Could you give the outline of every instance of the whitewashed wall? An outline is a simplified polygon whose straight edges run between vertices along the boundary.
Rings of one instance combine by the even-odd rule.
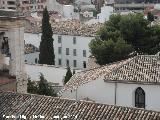
[[[61,59],[62,61],[62,67],[66,67],[66,60],[67,58],[70,62],[70,67],[74,68],[74,69],[83,69],[83,61],[86,61],[86,63],[88,62],[88,58],[90,55],[91,54],[89,50],[89,46],[88,46],[91,40],[95,38],[93,37],[76,36],[66,35],[62,35],[54,34],[53,37],[54,41],[53,45],[54,44],[55,61],[55,65],[58,66],[58,59]],[[27,44],[32,44],[37,47],[39,48],[40,43],[41,39],[41,34],[39,34],[25,33],[24,37],[26,45]],[[62,44],[58,43],[58,36],[62,36]],[[75,68],[73,67],[73,60],[77,60],[77,67]],[[62,54],[58,54],[58,47],[62,47]],[[77,56],[73,56],[73,49],[77,49]],[[70,55],[66,55],[66,48],[69,48]],[[76,37],[76,44],[73,44],[73,37]],[[86,57],[83,57],[83,50],[86,50]],[[34,61],[29,61],[33,63],[35,62],[35,59],[29,59],[32,60]],[[28,59],[30,58],[26,58]]]
[[[117,83],[117,86],[116,105],[122,106],[133,107],[135,106],[135,90],[139,87],[141,87],[145,92],[146,98],[146,109],[160,111],[160,96],[159,92],[160,90],[160,86],[158,85],[149,85],[135,84],[131,84]],[[77,91],[77,95],[78,101],[87,97],[92,100],[99,103],[111,104],[115,104],[115,83],[110,83],[104,82],[100,77],[99,79],[88,83],[78,87]],[[62,94],[61,95],[66,98],[76,99],[76,90],[73,90],[71,93],[71,90],[67,90],[69,91],[66,91]]]
[[[103,6],[101,9],[101,13],[98,14],[97,17],[99,21],[99,22],[104,23],[106,21],[108,21],[110,16],[113,12],[113,7],[109,6]]]
[[[39,52],[35,52],[33,53],[25,54],[25,62],[29,64],[37,64],[38,63],[39,57]],[[36,63],[35,59],[37,59],[37,63]]]
[[[77,60],[77,67],[74,69],[84,69],[83,66],[83,61],[86,61],[87,64],[88,60],[88,56],[89,57],[91,53],[89,51],[89,46],[88,46],[91,40],[95,38],[93,37],[88,37],[76,36],[66,35],[62,35],[62,42],[63,43],[58,43],[58,36],[61,36],[61,35],[53,35],[54,40],[54,44],[55,58],[55,65],[59,66],[58,65],[58,59],[61,59],[62,61],[62,66],[66,66],[66,60],[67,58],[70,62],[70,67],[74,68],[73,64],[73,60]],[[62,54],[58,54],[58,47],[62,47]],[[73,56],[73,49],[76,49],[77,51],[77,56]],[[66,48],[69,48],[69,53],[71,54],[67,55],[66,54]],[[76,37],[76,44],[73,44],[73,37]],[[86,50],[86,57],[83,57],[83,50]]]

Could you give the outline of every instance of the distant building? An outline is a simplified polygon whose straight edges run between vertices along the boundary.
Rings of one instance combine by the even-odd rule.
[[[88,59],[88,58],[91,54],[89,49],[89,45],[90,41],[94,39],[97,35],[96,36],[97,29],[98,31],[102,24],[98,23],[99,24],[94,24],[88,25],[82,24],[78,21],[65,21],[61,22],[56,22],[52,24],[53,33],[54,45],[55,61],[55,65],[58,66],[65,67],[69,66],[74,69],[87,69]],[[40,43],[41,39],[41,34],[35,34],[25,33],[25,38],[26,44],[32,44],[37,47],[39,48]]]
[[[46,0],[0,0],[0,5],[1,9],[11,9],[15,10],[17,6],[18,3],[20,8],[23,12],[32,11],[43,11],[44,7],[45,9],[46,4]]]
[[[97,15],[98,22],[104,23],[104,22],[109,20],[110,15],[112,15],[114,10],[115,9],[111,6],[105,6],[101,7],[101,12],[98,14]]]
[[[0,8],[3,9],[11,9],[15,10],[16,8],[16,0],[0,0]]]
[[[89,70],[80,72],[74,75],[70,80],[63,88],[59,93],[59,96],[66,98],[81,100],[85,98],[87,98],[93,100],[93,101],[105,104],[111,104],[123,106],[133,107],[144,108],[144,109],[160,111],[160,94],[156,91],[160,91],[160,56],[149,55],[139,55],[141,56],[136,56],[119,62],[113,63]]]

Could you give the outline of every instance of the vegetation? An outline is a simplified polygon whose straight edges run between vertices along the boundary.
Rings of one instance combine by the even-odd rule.
[[[113,62],[124,59],[130,57],[131,53],[135,52],[142,54],[154,54],[160,51],[160,26],[150,26],[150,21],[144,18],[145,17],[141,14],[131,14],[127,15],[112,15],[109,20],[105,24],[99,31],[98,34],[101,37],[94,39],[96,40],[91,41],[90,45],[91,52],[95,57],[97,60],[97,62],[101,65]]]
[[[154,15],[150,12],[148,12],[147,17],[148,21],[152,22],[153,20],[154,22]]]
[[[52,30],[51,25],[49,22],[49,14],[47,10],[47,8],[45,8],[43,12],[42,27],[42,35],[40,45],[40,50],[39,59],[39,63],[42,64],[54,65],[55,62],[54,59],[55,58],[53,46],[53,40],[52,36],[53,34]]]
[[[72,73],[70,67],[67,67],[67,70],[66,75],[64,80],[64,84],[65,84],[69,81],[72,76]]]
[[[27,90],[28,93],[36,94],[50,96],[57,96],[53,89],[48,83],[46,79],[45,79],[43,74],[41,72],[40,77],[40,81],[36,83],[36,82],[30,80],[30,78],[28,79]]]

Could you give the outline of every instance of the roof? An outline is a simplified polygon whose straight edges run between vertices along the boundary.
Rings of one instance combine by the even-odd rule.
[[[110,81],[127,82],[141,83],[150,84],[160,84],[160,56],[152,55],[139,55],[141,56],[137,56],[130,60],[131,61],[123,65],[115,70],[113,70],[109,75],[108,73],[105,77],[105,81]]]
[[[85,24],[82,24],[80,21],[76,20],[70,20],[66,21],[54,22],[51,23],[54,35],[55,34],[67,35],[80,36],[93,37],[97,36],[97,32],[103,24],[101,23],[97,23],[89,25]]]
[[[10,71],[6,69],[3,70],[0,70],[0,86],[11,83],[16,82],[16,77],[11,75],[8,73]],[[5,60],[8,60],[6,56],[5,59]],[[5,61],[7,62],[9,61]]]
[[[1,76],[0,79],[0,86],[3,85],[11,83],[16,82],[16,79],[12,78],[4,77],[6,76]]]
[[[14,116],[18,117],[18,116],[22,115],[28,119],[29,119],[33,118],[33,114],[35,118],[35,116],[44,117],[45,120],[51,119],[55,119],[59,117],[59,119],[66,118],[70,120],[159,120],[160,118],[160,112],[152,111],[141,109],[125,107],[109,105],[90,102],[82,101],[78,101],[66,99],[42,96],[38,95],[24,94],[8,92],[4,92],[0,91],[0,109],[1,107],[0,116],[1,120],[4,114],[4,117],[10,116],[9,117]]]
[[[60,94],[64,92],[66,90],[78,89],[77,88],[77,87],[92,81],[97,80],[97,78],[99,78],[105,75],[110,73],[113,69],[115,69],[125,63],[129,61],[131,59],[127,59],[129,60],[126,60],[110,64],[100,67],[99,67],[92,69],[80,72],[73,75],[71,79],[70,79],[59,93]]]
[[[101,79],[106,81],[126,82],[142,83],[153,84],[160,84],[160,56],[152,55],[139,55],[129,59],[118,62],[117,62],[100,67],[77,73],[78,74],[73,75],[73,77],[67,83],[59,93],[60,94],[67,90],[77,89],[77,87],[92,81],[96,80],[101,77],[104,77]]]

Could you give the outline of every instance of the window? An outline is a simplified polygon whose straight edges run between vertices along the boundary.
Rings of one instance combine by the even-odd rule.
[[[69,65],[69,60],[67,58],[66,63],[67,68]]]
[[[58,36],[58,43],[59,43],[63,42],[60,40],[62,40],[62,36]]]
[[[66,48],[66,55],[69,55],[69,48]]]
[[[73,44],[76,44],[76,37],[73,37]]]
[[[135,94],[135,107],[140,108],[145,108],[145,93],[143,89],[139,87],[139,88],[136,89]]]
[[[86,68],[86,61],[83,61],[83,68]]]
[[[38,63],[38,59],[36,57],[35,59],[35,63],[37,64]]]
[[[76,49],[73,49],[73,56],[76,56],[77,54],[77,53]]]
[[[86,50],[83,50],[83,57],[86,57]]]
[[[58,47],[58,54],[61,54],[62,52],[62,48],[60,47]]]
[[[77,67],[77,61],[75,60],[73,60],[73,66],[76,67]]]
[[[59,65],[63,64],[61,63],[61,59],[58,59],[58,65]]]

